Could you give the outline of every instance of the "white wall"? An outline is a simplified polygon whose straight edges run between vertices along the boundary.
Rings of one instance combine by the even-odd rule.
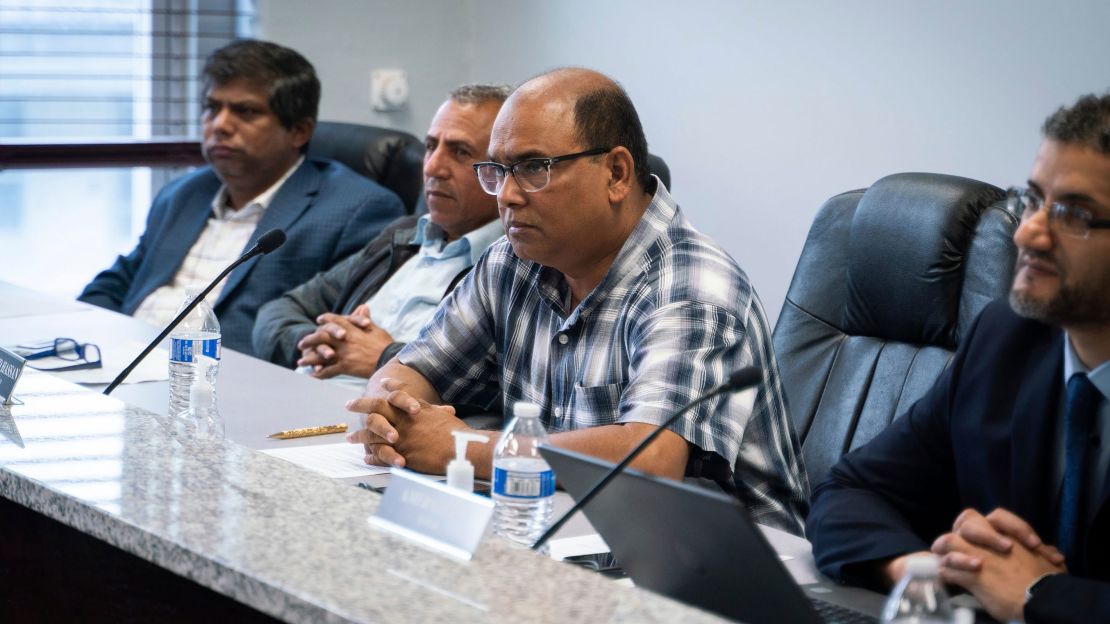
[[[368,124],[403,129],[422,137],[433,114],[451,89],[469,80],[472,66],[473,33],[470,23],[474,16],[470,0],[317,0],[257,0],[258,37],[271,40],[298,50],[315,66],[322,83],[320,119]],[[412,104],[402,112],[379,113],[372,110],[370,104],[370,73],[375,68],[398,68],[407,71]]]
[[[954,173],[1006,186],[1024,181],[1039,139],[1039,124],[1050,111],[1081,94],[1110,88],[1105,62],[1110,56],[1110,3],[1094,0],[1059,3],[1032,0],[932,1],[753,2],[633,0],[569,0],[524,2],[508,0],[329,1],[310,4],[285,0],[258,0],[263,35],[303,51],[323,74],[325,93],[322,117],[400,127],[419,135],[444,94],[456,84],[472,80],[516,82],[550,67],[572,64],[599,68],[622,82],[639,108],[653,153],[661,154],[671,167],[676,199],[698,227],[716,237],[748,271],[772,320],[776,319],[811,219],[824,199],[838,191],[867,186],[883,175],[906,170]],[[407,69],[413,84],[413,106],[410,115],[371,115],[368,104],[369,68],[395,65]]]

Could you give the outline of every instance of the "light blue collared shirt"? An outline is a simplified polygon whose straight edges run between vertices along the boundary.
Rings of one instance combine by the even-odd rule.
[[[464,270],[473,266],[492,243],[503,236],[503,227],[499,218],[448,243],[443,230],[430,221],[428,215],[422,215],[418,221],[415,236],[411,242],[420,246],[419,252],[400,267],[367,302],[372,318],[376,324],[388,331],[396,342],[409,342],[416,338],[421,328],[430,320],[452,281]]]
[[[1064,388],[1075,373],[1086,373],[1090,381],[1102,395],[1097,416],[1096,427],[1100,437],[1100,444],[1091,477],[1091,486],[1087,496],[1087,509],[1089,521],[1097,510],[1097,505],[1110,471],[1110,403],[1107,399],[1110,395],[1110,361],[1104,362],[1089,372],[1079,359],[1070,342],[1070,338],[1065,331],[1064,350]],[[1061,488],[1065,469],[1065,423],[1066,389],[1061,395],[1056,428],[1056,455],[1054,467],[1057,485]]]

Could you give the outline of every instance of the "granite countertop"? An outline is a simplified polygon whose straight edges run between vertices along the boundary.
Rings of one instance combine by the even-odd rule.
[[[29,369],[20,382],[16,395],[24,405],[0,406],[0,496],[10,499],[270,615],[292,622],[451,621],[457,622],[585,620],[619,622],[721,621],[715,616],[639,589],[619,586],[601,576],[553,561],[497,538],[487,538],[471,562],[458,562],[368,527],[367,520],[381,498],[376,494],[323,477],[229,441],[200,439],[182,424]]]

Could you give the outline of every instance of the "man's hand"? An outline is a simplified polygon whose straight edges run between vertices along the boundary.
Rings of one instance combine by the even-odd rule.
[[[1015,541],[1043,557],[1055,565],[1062,566],[1065,562],[1064,556],[1055,547],[1045,543],[1030,525],[1024,520],[1006,509],[998,508],[984,516],[974,509],[968,508],[959,515],[953,525],[953,531],[972,545],[989,550],[1001,555],[1009,553]]]
[[[327,313],[317,318],[318,328],[299,342],[298,346],[302,351],[302,358],[297,362],[297,366],[312,366],[316,377],[324,379],[343,374],[369,378],[376,370],[382,353],[393,341],[392,336],[382,328],[374,324],[365,305],[361,305],[349,316]]]
[[[1056,549],[1043,543],[1027,523],[1010,512],[999,509],[986,516],[967,509],[958,517],[951,532],[941,536],[932,544],[932,552],[940,557],[940,577],[944,582],[957,585],[974,594],[992,616],[1002,621],[1022,621],[1026,590],[1033,581],[1045,574],[1066,572],[1061,555]]]
[[[367,463],[405,467],[422,472],[440,474],[444,473],[447,463],[454,457],[454,441],[451,431],[466,428],[465,423],[456,417],[454,407],[447,405],[433,405],[406,392],[404,384],[394,379],[382,378],[379,385],[371,381],[363,397],[350,401],[346,406],[349,411],[360,413],[361,429],[347,435],[347,442],[364,444],[367,454],[365,459]]]

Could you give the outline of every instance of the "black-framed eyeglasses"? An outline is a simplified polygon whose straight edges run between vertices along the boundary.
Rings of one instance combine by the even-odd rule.
[[[1056,202],[1050,206],[1047,214],[1049,221],[1061,231],[1077,238],[1087,239],[1091,229],[1110,229],[1110,219],[1095,219],[1089,210]],[[1044,199],[1028,188],[1013,187],[1007,190],[1007,200],[1009,208],[1024,222],[1037,213],[1044,205]]]
[[[53,367],[30,366],[39,371],[56,372],[98,368],[102,367],[101,352],[97,345],[90,343],[79,343],[71,338],[58,338],[50,341],[34,345],[18,345],[16,351],[26,360],[35,360],[52,357],[77,363]]]
[[[538,192],[550,184],[550,169],[554,164],[585,157],[604,154],[613,148],[599,148],[555,157],[523,159],[508,165],[490,161],[475,163],[473,167],[483,190],[490,195],[497,195],[503,187],[507,174],[511,174],[522,189],[527,192]]]

